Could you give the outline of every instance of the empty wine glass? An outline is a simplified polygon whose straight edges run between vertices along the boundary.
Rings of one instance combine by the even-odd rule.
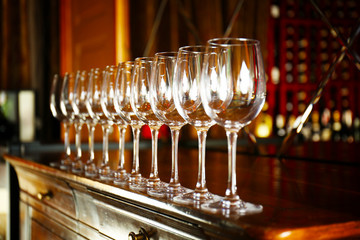
[[[88,100],[86,101],[86,105],[90,115],[93,119],[101,125],[103,132],[103,143],[102,162],[100,167],[98,171],[100,179],[107,181],[113,180],[113,171],[110,167],[109,163],[108,142],[108,137],[110,129],[113,123],[111,120],[106,117],[104,113],[101,105],[102,93],[102,88],[105,71],[98,68],[94,68],[92,72],[90,79],[88,91]]]
[[[88,140],[89,142],[89,158],[86,162],[84,166],[84,171],[86,176],[92,177],[96,176],[98,171],[95,163],[94,146],[94,135],[95,127],[97,123],[90,115],[88,109],[87,111],[86,103],[88,99],[89,80],[92,72],[85,71],[81,71],[79,77],[76,78],[74,92],[74,100],[72,105],[76,115],[81,123],[87,125],[89,134]]]
[[[205,169],[205,160],[206,138],[208,129],[215,123],[205,112],[201,102],[200,93],[200,86],[201,70],[203,63],[204,56],[206,52],[206,46],[186,46],[179,49],[176,62],[173,84],[174,103],[179,113],[190,125],[194,126],[197,131],[199,148],[198,175],[196,186],[194,191],[174,197],[175,202],[198,205],[205,202],[213,200],[213,194],[210,194],[206,186]]]
[[[116,96],[115,106],[117,111],[120,115],[123,120],[131,126],[133,134],[133,160],[132,169],[128,181],[130,188],[132,188],[137,185],[143,184],[144,179],[141,175],[140,171],[139,162],[139,144],[140,134],[141,128],[144,124],[135,114],[131,106],[130,100],[131,96],[131,83],[134,65],[134,61],[126,61],[128,62],[123,62],[118,65],[118,70],[116,78],[116,83],[115,98]]]
[[[176,61],[177,52],[164,52],[155,54],[154,63],[151,76],[150,93],[150,101],[152,109],[160,121],[169,126],[171,131],[172,147],[172,167],[170,181],[166,188],[149,190],[148,194],[152,196],[172,198],[177,195],[185,192],[185,189],[180,185],[178,174],[178,150],[179,130],[187,123],[178,112],[175,107],[173,99],[173,88],[172,90],[173,73]]]
[[[81,134],[82,122],[79,117],[76,113],[74,109],[74,97],[75,85],[76,79],[80,77],[80,71],[77,71],[76,75],[70,73],[65,75],[63,83],[62,88],[60,99],[61,109],[62,113],[68,117],[73,122],[75,129],[75,136],[76,154],[76,158],[72,162],[71,171],[75,173],[80,173],[83,169],[83,164],[81,158],[82,154],[81,147]]]
[[[264,105],[266,94],[266,82],[259,41],[250,39],[232,38],[223,38],[209,40],[209,45],[214,47],[209,48],[204,60],[204,64],[201,81],[201,95],[202,103],[207,114],[220,125],[224,127],[226,131],[228,143],[228,183],[224,198],[219,201],[202,205],[202,209],[213,211],[221,211],[225,216],[238,215],[260,212],[262,211],[262,206],[242,201],[237,193],[236,174],[236,150],[237,134],[239,130],[251,122],[259,113]]]
[[[142,191],[153,188],[160,187],[161,183],[158,174],[157,146],[158,142],[158,136],[159,130],[163,123],[157,118],[152,109],[150,103],[150,92],[149,94],[151,72],[153,61],[153,57],[141,57],[135,59],[133,75],[131,87],[131,105],[133,110],[139,119],[149,126],[151,131],[152,143],[152,151],[151,172],[146,184],[136,186],[136,189]]]
[[[128,174],[126,173],[125,166],[124,150],[125,146],[125,136],[127,124],[120,116],[117,112],[114,105],[115,99],[115,91],[116,81],[117,67],[113,65],[106,67],[104,74],[102,89],[101,102],[102,109],[106,117],[111,121],[118,126],[119,132],[119,163],[117,171],[112,172],[113,176],[114,183],[119,184],[125,184],[128,179]],[[109,162],[107,167],[110,168]]]
[[[50,109],[51,111],[53,116],[63,124],[64,128],[64,149],[65,155],[60,161],[60,163],[54,162],[53,161],[50,165],[54,167],[58,167],[63,170],[68,170],[70,166],[71,168],[72,161],[70,157],[71,151],[69,141],[69,134],[70,126],[72,123],[70,118],[67,118],[67,116],[63,114],[60,108],[60,98],[63,81],[66,76],[67,78],[67,74],[66,73],[64,78],[60,78],[58,74],[55,74],[52,83],[50,93]]]

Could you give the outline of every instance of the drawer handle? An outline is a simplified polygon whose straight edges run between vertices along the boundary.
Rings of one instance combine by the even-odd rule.
[[[149,229],[151,230],[148,232],[143,228],[141,227],[138,234],[133,233],[135,232],[130,232],[128,236],[128,239],[131,240],[148,240],[157,232],[153,229]]]
[[[53,196],[53,195],[52,191],[47,191],[49,192],[43,193],[39,192],[37,195],[37,197],[40,201],[45,200],[50,200]]]

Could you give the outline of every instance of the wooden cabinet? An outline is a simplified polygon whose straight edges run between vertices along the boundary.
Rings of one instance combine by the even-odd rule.
[[[357,162],[348,162],[342,165],[343,158],[339,158],[333,153],[327,160],[308,160],[305,156],[280,160],[273,157],[240,154],[237,166],[239,194],[246,201],[263,205],[262,213],[231,218],[219,214],[209,213],[200,208],[175,203],[171,200],[154,198],[143,193],[134,191],[125,186],[120,186],[49,167],[49,163],[60,158],[61,152],[41,153],[29,153],[25,156],[4,155],[5,160],[13,166],[16,172],[20,188],[20,239],[94,239],[99,240],[123,239],[140,234],[152,236],[148,239],[248,239],[343,239],[360,237],[360,209],[358,205],[360,198],[360,187],[358,179],[360,168]],[[216,150],[207,153],[207,162],[208,186],[210,191],[219,195],[223,194],[226,185],[227,151]],[[180,164],[180,180],[183,186],[190,188],[196,181],[197,149],[188,148],[179,150],[179,154]],[[171,152],[166,148],[159,148],[160,179],[165,179],[171,168]],[[140,164],[144,176],[148,175],[151,150],[142,150],[140,155],[144,157]],[[316,152],[312,144],[295,151],[302,153]],[[329,152],[333,148],[328,146],[316,150]],[[344,151],[352,156],[359,151]]]
[[[72,190],[67,182],[51,175],[28,168],[16,167],[20,188],[20,221],[21,231],[20,233],[21,239],[107,239],[100,236],[98,231],[91,226],[87,226],[88,223],[82,223],[78,221],[76,205],[76,200]],[[91,212],[93,216],[97,212]]]
[[[126,239],[132,236],[147,234],[153,239],[207,239],[211,235],[218,239],[242,235],[243,229],[231,227],[225,233],[214,225],[214,221],[199,214],[194,209],[171,204],[168,200],[155,199],[143,194],[125,188],[120,188],[110,183],[104,183],[81,176],[55,169],[41,164],[12,157],[6,157],[14,167],[18,177],[20,190],[21,239]]]
[[[45,240],[52,239],[56,240],[60,240],[61,238],[56,235],[52,232],[48,230],[48,229],[44,227],[36,221],[33,220],[31,223],[31,237],[32,239]]]

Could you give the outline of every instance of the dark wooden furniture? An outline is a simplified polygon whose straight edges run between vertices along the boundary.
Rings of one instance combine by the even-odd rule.
[[[229,218],[204,212],[191,206],[183,206],[164,199],[156,199],[130,189],[91,179],[49,167],[50,162],[60,159],[61,152],[29,152],[24,155],[7,154],[3,156],[14,168],[18,177],[20,189],[20,230],[21,239],[126,239],[130,233],[134,235],[145,232],[151,235],[150,239],[319,239],[360,238],[360,167],[356,152],[357,146],[348,144],[324,145],[313,143],[291,149],[290,156],[281,160],[271,156],[273,146],[260,147],[259,154],[238,153],[237,169],[238,191],[243,200],[263,205],[263,213],[233,218]],[[221,147],[215,150],[208,150],[206,167],[209,190],[218,195],[224,195],[227,175],[227,151]],[[180,181],[185,186],[193,189],[196,181],[197,148],[181,148],[179,157]],[[168,181],[170,169],[170,152],[168,146],[162,146],[159,152],[159,167],[161,180]],[[151,150],[145,149],[140,152],[141,171],[145,177],[149,174]],[[117,151],[111,151],[111,159],[117,159]],[[131,150],[126,150],[126,158],[131,160]],[[130,168],[131,161],[127,161],[127,168]],[[247,149],[239,146],[239,151]]]

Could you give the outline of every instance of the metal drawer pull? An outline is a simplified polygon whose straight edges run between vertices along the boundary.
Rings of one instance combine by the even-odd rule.
[[[45,200],[50,200],[53,196],[53,195],[52,191],[47,191],[49,192],[43,193],[39,192],[37,195],[37,197],[40,201]]]
[[[149,240],[154,234],[155,236],[156,231],[154,229],[150,229],[148,233],[144,228],[141,227],[138,234],[133,233],[135,232],[130,232],[128,236],[128,239],[131,240]]]

